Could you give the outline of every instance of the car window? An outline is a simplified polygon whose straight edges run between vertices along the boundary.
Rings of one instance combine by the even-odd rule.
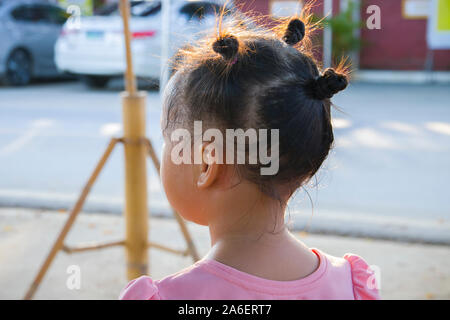
[[[52,23],[60,25],[64,24],[69,17],[70,15],[62,9],[58,7],[54,6],[45,6],[45,11],[49,21]]]
[[[20,6],[16,8],[11,12],[11,15],[14,19],[15,20],[27,21],[31,21],[31,12],[28,7],[29,6]]]
[[[161,2],[159,1],[145,1],[143,2],[132,6],[130,12],[132,16],[137,16],[144,17],[153,15],[161,11]]]
[[[111,3],[102,6],[99,8],[94,10],[94,14],[96,15],[103,16],[107,16],[115,13],[118,9],[118,4],[116,3]]]
[[[47,21],[47,18],[45,12],[42,8],[42,6],[30,5],[21,5],[23,6],[19,6],[12,11],[11,14],[14,19],[19,21],[34,22],[40,22]]]
[[[146,0],[144,1],[130,1],[130,8],[131,6],[130,12],[131,16],[148,17],[156,14],[161,11],[161,1],[157,0]],[[111,3],[113,4],[106,5],[100,9],[96,11],[96,15],[121,15],[117,3]]]
[[[193,19],[200,20],[207,16],[213,15],[220,12],[222,10],[222,6],[214,3],[208,2],[193,2],[191,3],[187,3],[186,5],[182,6],[180,10],[180,14],[184,16],[188,19]]]

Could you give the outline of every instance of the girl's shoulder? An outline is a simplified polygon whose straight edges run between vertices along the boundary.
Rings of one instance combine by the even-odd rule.
[[[120,294],[119,299],[122,300],[143,300],[188,299],[199,294],[199,290],[198,289],[208,284],[212,284],[215,280],[213,275],[203,271],[199,266],[204,264],[204,260],[201,260],[184,269],[166,277],[160,280],[154,280],[148,276],[142,276],[129,282]],[[207,297],[199,297],[199,299],[204,299]]]
[[[126,286],[121,292],[119,298],[121,300],[161,300],[161,299],[157,285],[154,282],[149,276],[142,276],[129,282]]]
[[[379,280],[377,277],[376,271],[377,267],[369,265],[367,263],[363,258],[355,254],[347,253],[343,257],[350,265],[353,288],[355,299],[360,300],[376,300],[380,299],[379,288]]]
[[[377,268],[368,264],[363,258],[358,255],[350,253],[346,253],[343,257],[337,257],[321,252],[321,254],[327,261],[328,265],[328,270],[327,275],[336,281],[328,281],[331,285],[341,282],[351,282],[354,299],[359,300],[375,300],[380,299],[379,290],[379,284],[375,272]]]

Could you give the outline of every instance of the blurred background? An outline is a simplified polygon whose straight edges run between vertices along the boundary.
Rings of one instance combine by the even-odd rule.
[[[324,18],[325,29],[316,34],[316,58],[324,67],[331,66],[343,56],[348,56],[352,64],[352,81],[348,89],[332,99],[342,112],[334,109],[335,148],[314,181],[292,199],[287,216],[291,227],[303,237],[313,233],[313,242],[326,245],[339,240],[319,237],[325,236],[378,241],[391,241],[395,244],[422,245],[398,263],[411,263],[425,254],[423,250],[440,261],[412,274],[424,276],[429,289],[419,282],[413,291],[401,285],[384,289],[389,298],[450,298],[450,277],[446,263],[450,262],[450,197],[448,184],[450,174],[450,0],[317,0],[313,9],[315,19]],[[19,298],[31,280],[59,229],[59,224],[30,222],[37,212],[65,213],[71,207],[111,137],[122,135],[121,101],[118,94],[123,88],[125,57],[122,23],[117,0],[0,0],[0,181],[0,285],[10,290],[0,289],[0,298]],[[147,133],[159,155],[162,143],[159,122],[161,107],[160,90],[172,69],[161,52],[165,44],[169,48],[167,58],[216,24],[214,15],[226,1],[200,1],[170,0],[170,40],[163,37],[162,9],[166,1],[131,1],[131,28],[133,61],[140,88],[147,91]],[[122,212],[124,197],[122,146],[118,146],[92,190],[84,209],[86,216],[103,213],[100,217],[118,217]],[[266,15],[265,19],[294,15],[306,1],[254,0],[236,0],[225,3],[230,11],[240,15]],[[154,168],[148,165],[150,213],[163,224],[171,220],[169,207]],[[168,258],[158,262],[167,267],[157,275],[179,270],[179,262]],[[197,226],[192,227],[202,249],[207,250],[207,234]],[[60,296],[55,288],[49,287],[41,297],[80,298],[72,293]],[[36,246],[44,233],[48,237],[34,254],[28,255],[30,242]],[[117,292],[93,293],[91,289],[89,298],[114,298]],[[370,242],[358,254],[373,255]],[[19,273],[27,275],[14,290]],[[379,254],[386,250],[372,244]]]

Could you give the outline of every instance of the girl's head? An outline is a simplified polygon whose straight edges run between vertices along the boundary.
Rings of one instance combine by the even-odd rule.
[[[234,196],[225,201],[242,197],[242,202],[252,197],[242,193],[248,192],[265,200],[274,199],[284,205],[292,194],[315,174],[326,158],[334,140],[330,112],[330,98],[348,85],[343,65],[340,71],[328,69],[321,73],[312,56],[311,34],[317,27],[311,20],[310,8],[306,7],[299,16],[279,21],[277,26],[271,28],[255,27],[253,22],[248,20],[230,21],[225,26],[222,22],[223,13],[219,18],[217,33],[204,37],[195,44],[181,49],[176,57],[177,67],[165,90],[163,112],[161,123],[165,140],[161,173],[167,196],[173,207],[189,220],[207,225],[210,212],[220,201],[221,196],[231,192]],[[171,158],[176,143],[170,138],[175,129],[183,128],[193,132],[194,121],[202,121],[202,129],[216,128],[225,134],[225,129],[278,129],[278,171],[271,175],[261,175],[261,168],[265,164],[228,164],[212,163],[206,161],[217,156],[218,150],[207,146],[215,141],[199,143],[196,151],[193,143],[190,157],[194,158],[194,152],[201,152],[202,164],[174,164]],[[268,137],[269,151],[272,141]]]

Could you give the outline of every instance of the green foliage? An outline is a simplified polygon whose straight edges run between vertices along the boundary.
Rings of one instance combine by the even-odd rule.
[[[353,21],[353,12],[356,4],[352,1],[349,1],[347,9],[332,17],[324,18],[322,22],[324,26],[329,26],[332,30],[333,37],[332,40],[332,48],[333,56],[338,59],[342,57],[347,56],[353,51],[360,49],[362,45],[362,41],[355,35],[356,31],[362,28],[364,24],[359,21]],[[320,18],[316,17],[314,18],[318,20]]]

